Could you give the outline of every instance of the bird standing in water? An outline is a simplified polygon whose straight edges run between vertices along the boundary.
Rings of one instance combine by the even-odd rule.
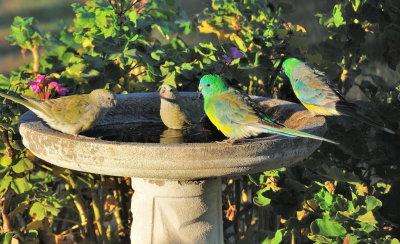
[[[176,88],[167,84],[161,86],[160,95],[161,102],[160,109],[160,115],[163,122],[168,128],[179,130],[186,129],[192,127],[201,122],[204,115],[203,102],[199,99],[194,100],[189,97],[184,97],[180,95]]]

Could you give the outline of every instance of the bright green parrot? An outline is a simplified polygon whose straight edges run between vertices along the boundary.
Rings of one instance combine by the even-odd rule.
[[[339,92],[330,82],[324,73],[310,67],[300,60],[295,58],[289,58],[284,61],[282,66],[284,73],[288,76],[296,96],[306,108],[316,114],[330,116],[345,115],[359,120],[363,122],[390,133],[394,134],[395,132],[378,124],[367,117],[357,112],[357,105],[347,102]]]
[[[180,95],[176,88],[168,84],[164,84],[161,88],[160,93],[161,104],[160,105],[160,115],[163,122],[168,128],[179,130],[186,129],[194,126],[202,121],[204,114],[203,104],[200,99],[194,100],[188,97],[184,97]]]
[[[43,100],[39,100],[25,96],[22,97],[25,99],[18,98],[2,93],[0,95],[1,96],[25,106],[41,118],[52,128],[60,131],[64,133],[77,136],[81,132],[88,130],[101,121],[108,111],[116,106],[116,98],[114,93],[104,89],[97,89],[88,94],[76,95],[68,96],[55,99]]]
[[[257,109],[257,105],[252,101],[250,97],[230,87],[217,75],[206,75],[201,78],[199,86],[199,90],[202,94],[204,98],[204,109],[206,114],[212,123],[228,138],[225,142],[232,144],[237,140],[252,136],[256,136],[262,133],[273,133],[295,138],[297,136],[309,138],[325,141],[336,144],[336,142],[317,136],[303,132],[288,128],[283,125],[277,123],[270,119],[263,113]]]

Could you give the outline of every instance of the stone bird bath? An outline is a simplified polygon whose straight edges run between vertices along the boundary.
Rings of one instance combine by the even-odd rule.
[[[75,170],[100,174],[132,177],[132,186],[135,191],[132,201],[133,222],[131,232],[131,243],[223,243],[223,228],[221,193],[221,178],[242,175],[289,166],[302,160],[310,155],[321,143],[320,141],[296,137],[292,138],[276,135],[263,138],[248,139],[234,145],[218,144],[214,142],[206,143],[187,143],[175,144],[120,142],[87,139],[83,136],[75,137],[53,130],[31,112],[27,112],[21,117],[19,130],[23,138],[23,144],[38,157],[54,165]],[[138,94],[119,95],[117,108],[108,115],[97,128],[111,128],[115,130],[133,122],[160,122],[159,111],[160,103],[158,93],[136,93]],[[326,129],[324,117],[316,117],[299,105],[279,100],[260,98],[255,99],[272,118],[292,128],[322,136]],[[181,93],[185,96],[195,96],[195,93]]]

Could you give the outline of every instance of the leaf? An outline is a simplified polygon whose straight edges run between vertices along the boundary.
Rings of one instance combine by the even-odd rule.
[[[363,184],[356,184],[356,191],[357,195],[362,196],[363,196],[368,193],[368,187]]]
[[[0,74],[0,88],[3,89],[8,89],[9,85],[10,85],[9,80],[7,77],[2,74]]]
[[[168,73],[165,77],[161,82],[163,83],[161,84],[167,84],[171,85],[175,87],[177,87],[176,80],[175,82],[176,78],[176,72],[174,71],[175,72]]]
[[[353,8],[356,13],[360,6],[362,6],[366,1],[367,0],[351,0],[351,3]]]
[[[312,232],[312,233],[324,236],[332,237],[336,237],[345,235],[347,232],[345,228],[343,226],[336,222],[334,222],[328,219],[324,218],[325,219],[317,219],[311,223],[310,228]]]
[[[27,178],[22,177],[20,178],[14,178],[11,183],[11,187],[17,194],[21,194],[27,191],[31,190],[32,186],[26,179]]]
[[[13,232],[5,233],[0,232],[0,240],[2,244],[11,244],[13,239],[14,234]]]
[[[331,207],[333,203],[333,196],[327,191],[323,189],[321,189],[321,191],[314,195],[315,200],[319,207],[324,210],[330,210]]]
[[[0,160],[0,166],[5,167],[6,167],[12,164],[12,158],[6,155],[4,155]]]
[[[257,192],[257,197],[256,195],[253,199],[254,204],[258,205],[259,206],[266,206],[270,204],[271,203],[271,199],[264,196],[261,194],[268,190],[268,188],[264,188],[258,191]]]
[[[381,207],[382,206],[382,202],[378,199],[373,196],[367,196],[365,202],[366,200],[366,203],[367,211],[371,211],[373,210],[377,207]]]
[[[344,24],[346,24],[346,22],[343,17],[342,14],[342,9],[343,5],[339,4],[337,4],[334,6],[333,13],[333,20],[336,27],[338,27]]]
[[[26,158],[22,158],[22,159],[18,161],[18,163],[12,166],[12,170],[16,173],[21,173],[23,172],[32,170],[34,167],[33,163],[28,159]]]
[[[154,52],[150,52],[152,53],[150,54],[152,58],[158,61],[160,61],[161,55],[165,54],[164,53],[163,51],[159,50],[158,50]]]
[[[43,220],[46,216],[46,210],[45,206],[41,203],[39,202],[35,202],[31,207],[29,211],[29,215],[35,218],[35,220]]]
[[[247,51],[247,48],[244,42],[240,37],[235,34],[233,34],[232,33],[231,38],[233,38],[238,48],[244,53]]]
[[[400,244],[400,242],[397,238],[393,238],[390,242],[390,244]]]
[[[341,214],[348,216],[356,212],[356,210],[352,201],[347,200],[343,195],[337,194],[339,195],[336,195],[334,204],[332,208],[333,211],[341,211],[345,212]]]
[[[349,244],[358,243],[359,241],[357,236],[353,235],[347,235],[345,239],[343,240],[343,244]]]
[[[208,49],[213,51],[217,51],[217,50],[213,44],[212,42],[207,42],[209,43],[199,43],[199,45],[200,47]]]
[[[13,178],[7,173],[4,177],[0,177],[0,193],[1,193],[8,189],[9,186]]]
[[[368,224],[373,225],[375,226],[378,222],[375,217],[372,211],[367,212],[366,214],[362,215],[357,218],[358,221],[364,222]]]
[[[275,233],[275,235],[271,237],[269,234],[263,241],[262,244],[277,244],[281,243],[283,239],[283,235],[281,231],[279,230],[278,229]]]

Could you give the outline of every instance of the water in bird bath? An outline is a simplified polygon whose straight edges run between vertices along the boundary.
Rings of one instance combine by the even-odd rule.
[[[115,127],[99,127],[83,133],[84,136],[93,137],[103,140],[110,141],[127,142],[150,143],[200,143],[220,141],[225,139],[223,136],[210,129],[204,128],[198,128],[183,130],[168,129],[161,123],[133,123]]]

